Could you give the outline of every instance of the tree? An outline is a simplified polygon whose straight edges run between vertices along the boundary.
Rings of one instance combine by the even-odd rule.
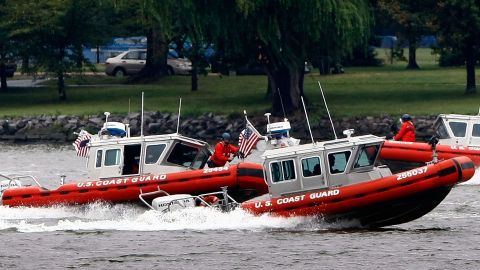
[[[303,81],[304,63],[308,55],[317,48],[312,48],[311,44],[318,44],[335,53],[348,53],[359,43],[367,40],[371,23],[371,16],[368,1],[342,0],[328,0],[291,1],[273,0],[269,1],[255,0],[238,0],[235,10],[239,15],[230,16],[229,22],[234,23],[229,37],[231,41],[243,40],[237,45],[243,49],[238,50],[244,54],[254,54],[262,62],[266,69],[271,90],[273,94],[272,109],[274,114],[282,114],[280,94],[287,114],[301,109],[301,96],[303,96]],[[231,1],[222,1],[227,4]]]
[[[0,91],[4,92],[7,90],[6,67],[7,62],[9,59],[8,55],[11,55],[14,47],[9,37],[10,33],[10,29],[8,27],[5,23],[1,23],[0,26]],[[5,9],[0,9],[0,21],[5,21],[6,15]],[[0,0],[0,6],[5,6],[5,0]]]
[[[191,43],[191,47],[187,51],[183,52],[192,62],[191,85],[191,90],[194,91],[198,90],[198,72],[206,73],[205,69],[207,65],[205,57],[205,47],[211,43],[218,34],[218,30],[223,22],[218,20],[218,13],[211,7],[212,1],[206,0],[188,0],[175,2],[174,14],[172,17],[174,29],[174,33],[178,36],[172,39],[177,42],[177,50],[181,51],[184,44],[187,41]]]
[[[176,0],[165,0],[161,1],[149,0],[109,0],[116,5],[119,12],[130,9],[134,7],[136,11],[134,15],[135,20],[129,21],[140,26],[141,30],[147,38],[147,57],[145,66],[139,73],[132,77],[131,81],[134,82],[149,80],[154,80],[168,74],[167,65],[168,42],[172,35],[172,17]]]
[[[108,24],[101,25],[100,22],[104,22],[102,12],[109,8],[103,1],[95,0],[56,0],[46,1],[24,0],[6,0],[6,6],[8,10],[9,26],[12,30],[9,36],[18,44],[22,44],[23,52],[18,53],[28,59],[33,59],[37,66],[41,67],[47,71],[54,73],[57,78],[57,86],[60,100],[66,100],[66,95],[64,77],[67,72],[81,69],[84,61],[82,51],[84,46],[97,43],[103,40],[102,35],[108,31]]]
[[[401,31],[398,33],[400,37],[400,43],[406,41],[408,45],[409,49],[408,65],[407,66],[408,69],[419,69],[416,59],[416,50],[419,42],[422,36],[430,32],[430,26],[432,23],[433,15],[432,10],[435,5],[435,1],[431,0],[418,1],[416,0],[378,0],[379,10],[384,12],[397,23]]]
[[[467,81],[465,93],[470,94],[476,93],[475,67],[480,51],[480,35],[477,34],[480,32],[480,0],[442,0],[438,2],[435,12],[436,15],[435,26],[439,34],[439,42],[440,46],[448,50],[456,50],[461,51],[465,61],[467,76]]]

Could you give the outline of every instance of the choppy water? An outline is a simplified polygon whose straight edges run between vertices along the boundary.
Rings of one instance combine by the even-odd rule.
[[[221,213],[207,209],[191,209],[179,212],[163,214],[132,205],[108,205],[99,203],[81,207],[11,208],[0,206],[0,269],[211,269],[376,269],[480,269],[480,181],[476,178],[454,189],[433,212],[413,222],[378,230],[351,230],[341,229],[344,224],[326,225],[304,218],[283,219],[266,216],[254,217],[240,210],[229,213]],[[84,165],[85,159],[76,157],[71,146],[19,145],[0,145],[1,172],[27,172],[36,176],[47,187],[57,186],[61,174],[67,174],[67,180],[85,179]]]

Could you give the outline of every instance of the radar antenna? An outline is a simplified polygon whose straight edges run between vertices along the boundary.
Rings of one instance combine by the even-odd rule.
[[[330,113],[328,107],[324,94],[323,90],[321,86],[320,81],[317,81],[322,95],[323,99],[327,112],[332,128],[335,138],[336,139],[338,139],[334,126]]]
[[[308,127],[312,142],[312,144],[316,144],[315,143],[311,129],[308,116],[305,105],[304,101],[303,96],[301,96],[301,100],[303,105],[304,111],[306,118]]]
[[[180,98],[179,103],[178,117],[177,120],[177,128],[176,133],[179,134],[180,117],[181,111],[182,102],[182,98]]]

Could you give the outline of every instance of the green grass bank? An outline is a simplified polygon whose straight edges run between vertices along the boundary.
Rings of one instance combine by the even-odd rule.
[[[182,98],[182,112],[189,115],[196,115],[208,112],[219,114],[241,114],[245,108],[250,114],[262,114],[268,111],[271,103],[266,97],[267,78],[263,76],[224,76],[211,75],[199,77],[199,90],[195,92],[190,91],[190,76],[176,76],[165,78],[155,84],[137,85],[124,84],[125,80],[100,76],[85,76],[68,79],[66,83],[81,85],[67,87],[67,102],[59,102],[54,82],[48,82],[45,87],[29,88],[10,88],[8,92],[0,93],[0,116],[7,117],[23,115],[88,115],[108,111],[116,113],[140,112],[141,91],[145,93],[145,110],[151,111],[174,112],[178,110],[179,98]],[[472,95],[464,95],[466,76],[465,67],[441,68],[437,66],[435,56],[430,54],[430,49],[421,49],[418,53],[418,62],[422,69],[413,71],[405,69],[406,62],[388,63],[388,50],[378,50],[378,55],[386,60],[385,66],[366,68],[347,67],[345,74],[322,76],[315,71],[305,76],[305,92],[310,104],[313,118],[317,118],[326,114],[317,81],[321,81],[333,118],[359,116],[400,115],[407,112],[413,115],[433,115],[444,113],[476,114],[480,105],[480,94]]]

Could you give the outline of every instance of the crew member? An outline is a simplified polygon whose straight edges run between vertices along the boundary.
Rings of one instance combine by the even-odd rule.
[[[229,161],[233,160],[234,156],[234,155],[238,153],[239,148],[231,144],[230,143],[230,134],[228,133],[223,133],[222,136],[222,140],[218,143],[216,144],[214,152],[209,161],[208,164],[209,167],[221,167],[225,165]]]
[[[394,136],[394,140],[398,141],[415,142],[416,139],[415,134],[415,128],[412,122],[412,117],[408,114],[404,114],[401,118],[401,120],[402,124],[399,132]]]

